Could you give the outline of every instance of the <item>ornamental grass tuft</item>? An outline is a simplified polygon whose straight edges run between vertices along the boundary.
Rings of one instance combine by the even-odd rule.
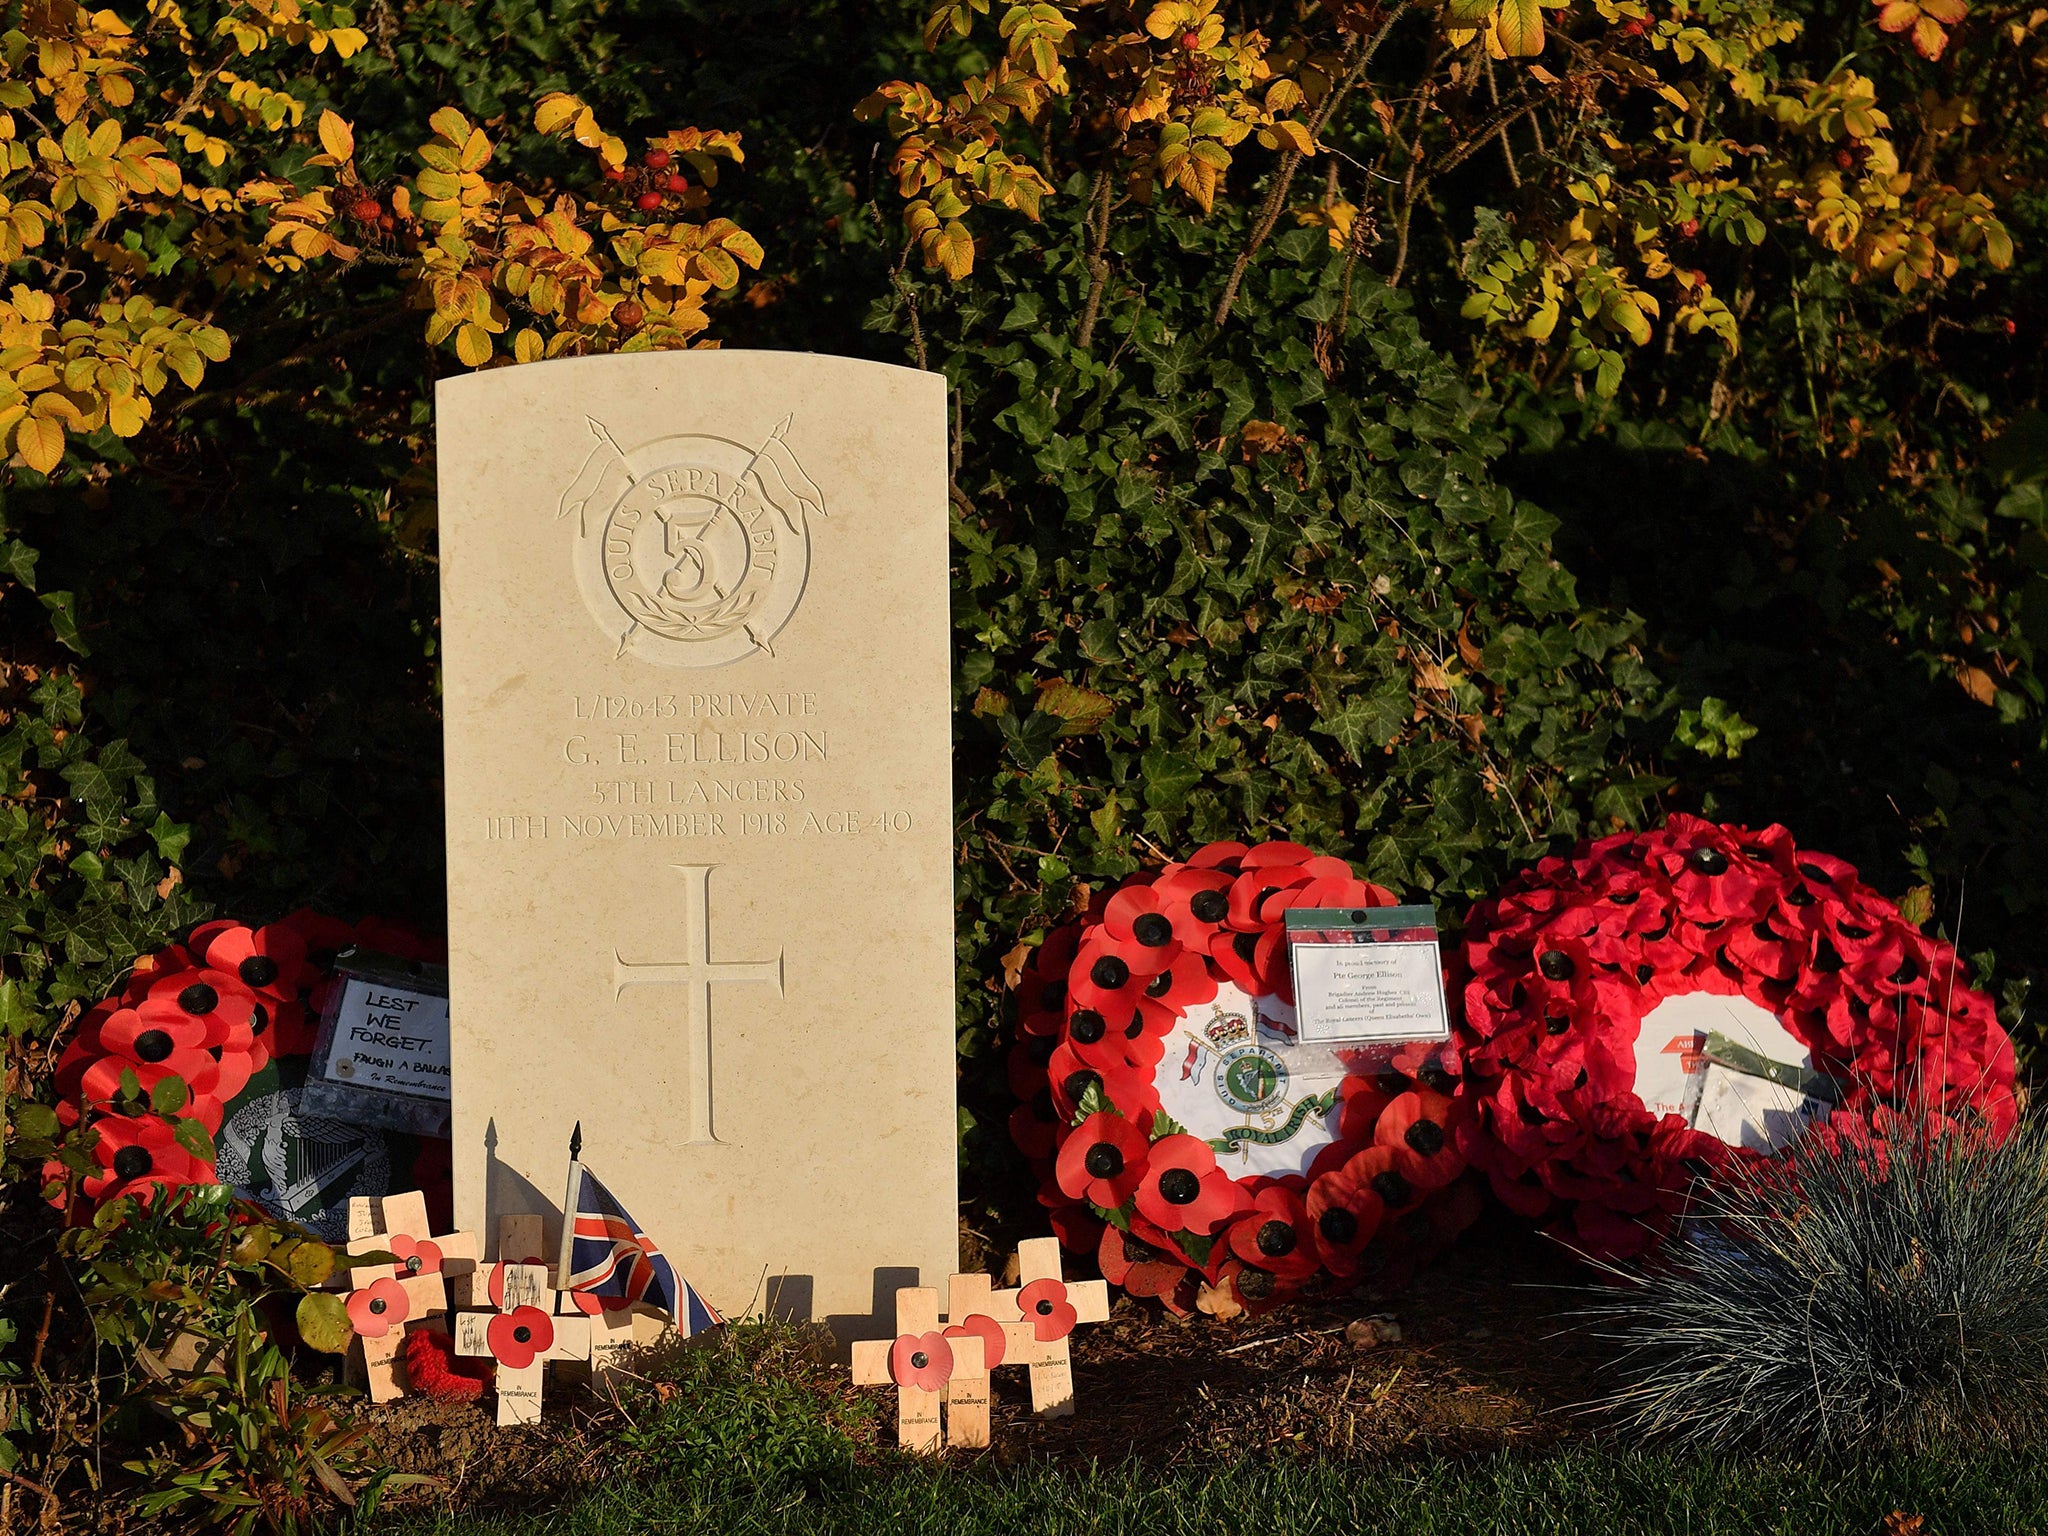
[[[1652,1260],[1610,1273],[1622,1283],[1602,1290],[1585,1310],[1601,1334],[1623,1346],[1616,1366],[1625,1384],[1600,1405],[1625,1432],[1696,1447],[1814,1452],[1930,1450],[2027,1443],[2048,1429],[2048,1123],[2034,1114],[2000,1144],[1976,1128],[1945,1128],[1930,1135],[1895,1117],[1849,1136],[1824,1126],[1773,1162],[1750,1164],[1710,1194],[1686,1236]]]

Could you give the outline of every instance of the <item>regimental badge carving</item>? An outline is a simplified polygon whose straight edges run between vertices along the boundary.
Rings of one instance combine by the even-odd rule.
[[[757,446],[706,434],[672,434],[626,450],[597,418],[585,418],[596,442],[560,500],[557,519],[575,518],[575,569],[584,600],[601,628],[616,641],[616,652],[661,665],[696,668],[718,667],[757,654],[774,655],[773,641],[795,614],[807,583],[810,560],[809,518],[827,513],[822,494],[799,463],[787,440],[793,418],[785,416]]]

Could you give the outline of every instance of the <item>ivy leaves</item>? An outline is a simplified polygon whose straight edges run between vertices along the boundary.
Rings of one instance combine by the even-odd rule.
[[[962,847],[964,1052],[980,1048],[997,957],[1127,872],[1209,838],[1279,834],[1357,859],[1377,879],[1416,891],[1474,895],[1555,839],[1636,817],[1655,786],[1592,803],[1601,779],[1648,783],[1624,763],[1626,719],[1655,707],[1659,684],[1634,654],[1634,618],[1586,611],[1549,545],[1556,521],[1491,481],[1488,464],[1503,446],[1489,411],[1424,341],[1402,298],[1361,277],[1346,297],[1344,261],[1314,229],[1283,233],[1243,286],[1236,323],[1220,333],[1208,322],[1215,281],[1243,232],[1227,209],[1198,225],[1161,206],[1125,237],[1091,348],[1072,339],[1087,280],[1084,186],[1074,182],[1040,229],[985,248],[973,283],[917,290],[926,341],[958,390],[963,439],[954,531]],[[872,324],[901,324],[884,305]]]

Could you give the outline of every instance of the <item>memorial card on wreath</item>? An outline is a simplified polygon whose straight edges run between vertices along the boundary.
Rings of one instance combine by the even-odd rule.
[[[928,1286],[953,1270],[957,1255],[945,384],[937,374],[824,356],[704,350],[545,362],[444,380],[438,390],[455,1185],[459,1224],[489,1230],[506,1211],[556,1213],[573,1123],[619,1196],[718,1309],[737,1315],[769,1296],[812,1316],[870,1311],[877,1270],[915,1264]]]

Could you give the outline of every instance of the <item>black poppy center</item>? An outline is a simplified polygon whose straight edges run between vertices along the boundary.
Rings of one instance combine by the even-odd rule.
[[[182,1010],[193,1015],[203,1015],[215,1009],[219,1001],[218,993],[211,985],[201,982],[187,986],[179,993],[177,1001]]]
[[[140,1034],[134,1042],[134,1052],[138,1060],[145,1063],[154,1064],[167,1059],[174,1049],[174,1043],[167,1032],[153,1029]]]
[[[914,1351],[910,1357],[910,1362],[913,1368],[920,1370],[925,1369],[929,1363],[929,1355],[923,1351]]]
[[[1171,970],[1159,972],[1144,988],[1145,997],[1156,999],[1162,997],[1170,990],[1173,984],[1173,974]]]
[[[1552,1036],[1558,1036],[1564,1034],[1570,1028],[1570,1018],[1568,1014],[1560,1013],[1546,1014],[1545,1023],[1546,1033]]]
[[[1130,1040],[1137,1040],[1144,1034],[1144,1023],[1142,1015],[1134,1014],[1129,1023],[1125,1026],[1124,1033],[1125,1037]]]
[[[1634,891],[1618,891],[1608,895],[1607,900],[1612,904],[1620,906],[1626,906],[1634,904],[1640,899],[1640,892]]]
[[[1540,1110],[1532,1104],[1524,1103],[1518,1106],[1518,1115],[1524,1124],[1532,1126],[1538,1126],[1547,1122],[1547,1116]]]
[[[1292,1224],[1276,1219],[1267,1222],[1260,1226],[1255,1237],[1255,1243],[1260,1252],[1270,1257],[1283,1257],[1291,1253],[1296,1247],[1297,1237]]]
[[[1196,1201],[1200,1192],[1200,1178],[1193,1172],[1185,1168],[1174,1167],[1167,1170],[1160,1175],[1157,1186],[1162,1199],[1172,1205],[1186,1205]]]
[[[1453,1092],[1457,1086],[1456,1079],[1439,1061],[1431,1060],[1423,1065],[1418,1073],[1419,1080],[1434,1092],[1447,1095]]]
[[[1054,1302],[1049,1298],[1042,1298],[1035,1303],[1035,1310],[1038,1315],[1050,1317],[1054,1311]]]
[[[1084,1165],[1091,1176],[1100,1179],[1113,1179],[1123,1171],[1125,1164],[1124,1156],[1116,1146],[1106,1143],[1098,1143],[1089,1149],[1085,1156]]]
[[[382,1298],[373,1298],[368,1305],[368,1310],[374,1315],[382,1315],[388,1308],[388,1302]]]
[[[1093,1044],[1103,1039],[1107,1031],[1106,1020],[1097,1010],[1083,1009],[1075,1012],[1070,1022],[1071,1037],[1081,1044]]]
[[[1090,972],[1091,979],[1097,987],[1112,991],[1122,988],[1130,979],[1130,971],[1126,962],[1112,954],[1097,958]]]
[[[253,1009],[251,1019],[251,1032],[253,1036],[259,1036],[267,1030],[270,1021],[268,1011],[262,1004],[256,1004]]]
[[[1540,972],[1545,978],[1554,982],[1564,982],[1574,975],[1575,967],[1572,957],[1564,951],[1552,949],[1544,952],[1539,958],[1538,964]]]
[[[1797,907],[1812,905],[1816,899],[1804,885],[1797,885],[1786,889],[1782,899],[1789,905]]]
[[[1190,899],[1189,908],[1193,916],[1204,923],[1219,923],[1228,916],[1228,901],[1224,893],[1211,889],[1199,891]]]
[[[418,1273],[422,1267],[422,1260],[419,1256],[415,1255],[407,1258],[404,1262],[409,1273]]]
[[[1726,856],[1718,850],[1710,847],[1701,847],[1693,850],[1688,856],[1687,862],[1696,873],[1706,876],[1716,876],[1726,871],[1728,864]]]
[[[1355,1240],[1359,1229],[1359,1224],[1356,1214],[1344,1207],[1332,1207],[1324,1212],[1318,1220],[1318,1229],[1323,1237],[1336,1244],[1347,1244]]]
[[[518,1325],[512,1331],[512,1338],[519,1343],[524,1344],[531,1342],[532,1338],[532,1330],[526,1325]]]
[[[1413,1196],[1413,1188],[1407,1179],[1397,1171],[1389,1169],[1375,1176],[1371,1181],[1371,1186],[1388,1206],[1401,1206],[1407,1204]]]
[[[279,967],[273,958],[263,955],[252,955],[241,962],[236,970],[244,983],[252,987],[267,987],[279,977]]]
[[[1247,965],[1254,964],[1260,935],[1253,933],[1242,933],[1233,938],[1233,948],[1239,959]]]
[[[1441,1151],[1445,1143],[1444,1129],[1439,1123],[1428,1119],[1417,1119],[1404,1134],[1404,1139],[1408,1146],[1423,1156],[1432,1156]]]
[[[1132,923],[1132,932],[1138,943],[1147,947],[1161,947],[1172,939],[1172,923],[1164,914],[1153,912],[1140,914]]]
[[[1100,1076],[1095,1072],[1084,1070],[1070,1075],[1063,1084],[1063,1089],[1070,1102],[1078,1105],[1091,1087],[1099,1087],[1101,1080]]]
[[[154,1161],[150,1152],[140,1146],[126,1146],[117,1151],[112,1162],[113,1171],[120,1179],[131,1180],[143,1177],[153,1171]]]

